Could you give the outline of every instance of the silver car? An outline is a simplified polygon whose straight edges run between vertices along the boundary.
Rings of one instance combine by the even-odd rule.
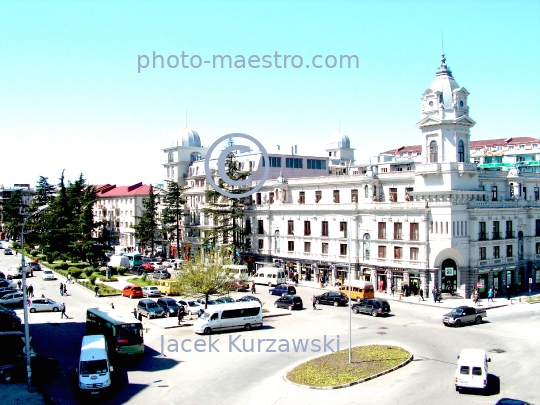
[[[161,295],[161,291],[155,286],[147,286],[142,288],[144,298],[145,297],[160,297]]]
[[[61,310],[62,304],[56,302],[50,299],[46,298],[34,298],[28,300],[28,308],[30,313],[50,311],[57,312]]]
[[[22,303],[24,298],[24,294],[20,292],[15,292],[13,293],[7,294],[0,298],[0,304],[20,304]]]

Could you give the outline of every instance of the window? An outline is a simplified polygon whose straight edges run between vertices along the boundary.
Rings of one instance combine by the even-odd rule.
[[[310,253],[311,251],[311,242],[304,242],[304,252],[306,253]]]
[[[379,222],[378,225],[378,239],[386,239],[386,223],[384,222]]]
[[[289,168],[302,168],[303,166],[302,161],[303,163],[303,159],[301,158],[286,158],[286,167]]]
[[[403,239],[402,230],[402,223],[400,222],[395,222],[394,225],[394,239],[398,240],[402,240]]]
[[[386,258],[386,246],[378,246],[378,257],[381,258]]]
[[[513,229],[513,225],[511,219],[510,221],[506,221],[506,239],[514,238]]]
[[[340,244],[340,255],[347,255],[347,244]]]
[[[534,187],[534,197],[535,201],[538,201],[540,198],[540,188],[538,187]]]
[[[288,241],[288,250],[289,252],[293,252],[294,250],[294,241]]]
[[[394,259],[399,260],[403,259],[402,258],[402,247],[395,246],[394,249]]]
[[[281,157],[271,157],[273,156],[269,157],[270,167],[281,167]],[[265,166],[265,161],[263,156],[263,166]]]
[[[322,198],[322,191],[315,191],[315,203],[318,203]]]
[[[418,260],[419,249],[414,247],[411,247],[410,250],[410,260]]]
[[[513,257],[513,245],[507,245],[506,248],[506,257],[510,258]]]
[[[294,235],[294,221],[292,220],[288,220],[288,235]]]
[[[264,220],[258,220],[258,234],[264,234]]]
[[[486,258],[486,247],[480,247],[479,250],[479,254],[480,260],[486,260],[487,256]]]
[[[429,162],[432,163],[437,163],[438,150],[437,143],[434,139],[430,144],[429,147]]]
[[[340,194],[339,190],[333,190],[333,202],[335,203],[339,203],[340,201]]]
[[[311,230],[310,221],[304,221],[304,236],[310,236],[311,234]]]
[[[493,246],[493,258],[495,259],[499,259],[500,257],[500,246]]]
[[[491,193],[491,201],[497,201],[498,199],[497,186],[492,186]]]
[[[484,191],[484,193],[482,193],[482,201],[485,201],[485,187],[486,186],[482,185],[480,186],[480,190]]]
[[[321,236],[329,236],[328,223],[328,221],[322,221],[321,224]]]
[[[405,201],[411,201],[413,200],[413,196],[412,198],[411,193],[415,190],[411,187],[407,187],[406,189],[405,187]]]
[[[365,198],[369,198],[369,189],[368,185],[365,185],[364,188],[364,196]]]
[[[470,367],[468,366],[461,366],[460,369],[460,374],[463,375],[469,375],[470,369]]]
[[[301,204],[305,204],[305,193],[304,191],[300,191],[299,194],[299,198],[298,203]]]
[[[264,239],[258,239],[258,247],[259,249],[263,249],[264,247]]]
[[[535,224],[535,236],[540,236],[540,220],[538,219],[536,219]]]
[[[251,221],[250,219],[246,219],[245,226],[245,233],[247,234],[251,234],[252,230],[251,232]]]
[[[169,152],[168,155],[168,163],[170,163],[174,162],[174,157],[173,152]]]
[[[464,150],[465,152],[464,143],[462,140],[459,140],[458,145],[458,154],[457,159],[458,157],[458,162],[463,162],[465,161]]]
[[[410,240],[417,241],[419,240],[419,224],[417,223],[410,223]]]
[[[486,222],[482,221],[480,222],[479,223],[479,240],[487,240],[486,227]]]
[[[390,195],[390,201],[393,202],[397,202],[397,188],[391,188],[389,189]]]
[[[535,248],[536,254],[540,254],[540,243],[536,243]]]
[[[499,227],[500,222],[498,221],[493,221],[493,239],[496,240],[501,239],[500,232],[500,225]]]
[[[261,193],[256,193],[256,204],[260,205],[261,203]]]
[[[340,232],[343,232],[343,237],[346,237],[347,235],[347,222],[343,221],[341,222],[340,223]]]
[[[351,202],[353,203],[357,203],[358,201],[358,190],[356,189],[352,189],[351,192]]]
[[[326,162],[325,160],[311,159],[307,159],[307,169],[326,169]]]
[[[273,204],[274,202],[274,192],[269,192],[269,204]]]
[[[328,254],[328,243],[322,243],[322,248],[321,253],[324,254]]]

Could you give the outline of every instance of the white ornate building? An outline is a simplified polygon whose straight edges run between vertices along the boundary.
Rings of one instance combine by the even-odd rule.
[[[281,153],[270,153],[270,176],[263,187],[252,197],[245,220],[251,254],[255,260],[273,260],[311,280],[321,273],[331,279],[346,279],[350,260],[354,279],[370,280],[387,291],[393,283],[398,290],[406,284],[413,290],[419,287],[429,294],[434,286],[445,288],[449,285],[463,296],[469,297],[472,288],[481,285],[480,291],[485,294],[489,288],[496,288],[501,295],[511,283],[521,290],[536,289],[540,282],[540,203],[539,198],[540,174],[509,166],[506,170],[480,170],[474,156],[477,147],[471,148],[471,128],[476,124],[469,114],[468,91],[456,82],[443,55],[441,65],[428,89],[423,93],[419,129],[420,147],[404,147],[379,155],[379,161],[373,166],[355,164],[350,138],[342,134],[333,135],[323,157]],[[167,154],[166,171],[191,188],[188,192],[188,218],[185,225],[186,241],[196,246],[204,230],[214,224],[204,216],[206,182],[203,161],[192,158],[195,151],[204,160],[206,150],[197,143],[186,142],[163,150]],[[264,169],[260,153],[254,152],[237,157],[256,181]],[[540,156],[531,149],[529,161],[538,161]],[[209,167],[216,168],[214,160]]]

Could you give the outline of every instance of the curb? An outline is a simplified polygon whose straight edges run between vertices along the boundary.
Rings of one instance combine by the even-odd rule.
[[[291,315],[291,312],[286,312],[284,313],[268,313],[264,314],[263,312],[263,319],[266,318],[277,317]]]
[[[291,381],[287,378],[287,374],[297,367],[297,366],[287,371],[283,377],[286,381],[296,386],[309,389],[322,390],[332,390],[337,389],[346,388],[362,383],[366,382],[389,373],[403,367],[409,363],[414,359],[414,355],[412,353],[409,358],[400,364],[392,368],[362,379],[345,384],[336,386],[318,387],[300,384],[295,383]]]

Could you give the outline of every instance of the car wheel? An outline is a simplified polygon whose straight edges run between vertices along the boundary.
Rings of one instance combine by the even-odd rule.
[[[133,299],[134,297],[132,293],[130,296],[130,299]]]
[[[478,325],[482,323],[482,319],[480,316],[476,318],[475,323]]]
[[[316,300],[316,305],[319,305],[320,303],[320,301],[318,300]]]
[[[247,324],[244,326],[244,330],[249,331],[253,328],[252,327],[251,324]]]
[[[455,327],[460,327],[461,325],[461,321],[459,320],[458,319],[455,323]]]
[[[290,310],[291,312],[293,308],[290,304],[288,307],[289,312]]]
[[[339,304],[336,300],[333,305],[334,305],[336,308]]]
[[[357,307],[353,307],[352,309],[355,314],[358,314],[359,313],[359,309]]]
[[[278,308],[278,304],[276,303],[273,305],[277,308]]]
[[[60,310],[56,307],[55,307],[51,310],[54,312],[58,312]]]
[[[29,312],[30,310],[30,313],[35,313],[36,311],[36,309],[34,308],[30,308]]]
[[[204,334],[206,335],[210,335],[212,333],[212,329],[208,327],[204,329]]]
[[[272,287],[272,283],[270,281],[268,284],[269,287]]]
[[[373,317],[377,317],[378,313],[376,310],[373,310],[371,313],[371,314]]]

